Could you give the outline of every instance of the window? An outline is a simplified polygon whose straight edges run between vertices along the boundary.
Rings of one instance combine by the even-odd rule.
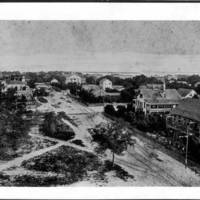
[[[152,110],[153,109],[157,108],[157,105],[151,105]]]

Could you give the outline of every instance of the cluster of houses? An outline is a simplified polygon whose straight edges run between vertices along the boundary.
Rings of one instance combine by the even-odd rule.
[[[166,89],[165,82],[164,80],[162,84],[148,84],[139,88],[137,97],[134,100],[135,105],[135,109],[143,111],[146,115],[154,113],[158,113],[166,116],[166,128],[176,137],[173,139],[177,139],[184,135],[189,134],[194,136],[193,139],[198,143],[200,143],[200,100],[193,97],[197,96],[196,92],[192,89],[179,88],[178,90],[174,89]]]
[[[191,89],[180,88],[176,90],[176,89],[167,89],[164,79],[162,84],[151,84],[141,85],[137,91],[137,97],[133,100],[136,111],[137,110],[143,111],[147,115],[154,113],[158,113],[167,115],[167,128],[173,131],[185,132],[188,126],[191,132],[200,139],[200,100],[193,97],[197,95],[195,91]],[[112,84],[111,80],[104,78],[100,80],[98,85],[96,84],[86,84],[85,78],[78,74],[77,73],[67,74],[65,82],[66,84],[71,83],[75,83],[83,86],[82,88],[93,93],[96,96],[105,96],[107,95],[116,96],[120,94],[120,91],[124,89],[123,86],[117,85]],[[28,100],[31,100],[33,95],[33,91],[28,85],[25,76],[21,75],[17,75],[3,76],[0,73],[1,84],[3,85],[2,92],[6,92],[10,88],[16,88],[17,95],[20,96],[24,95]],[[44,88],[46,90],[51,90],[51,85],[60,83],[57,79],[53,78],[49,83],[35,83],[36,89]],[[114,92],[109,92],[109,90],[114,90]],[[181,129],[180,127],[187,127]]]

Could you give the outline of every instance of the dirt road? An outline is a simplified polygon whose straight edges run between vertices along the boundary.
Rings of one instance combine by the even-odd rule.
[[[116,163],[118,164],[134,176],[134,180],[128,181],[127,180],[126,185],[131,186],[200,186],[200,177],[191,170],[190,169],[186,169],[184,165],[173,158],[155,148],[153,141],[148,141],[148,143],[143,140],[135,135],[134,138],[136,141],[136,145],[129,147],[127,151],[121,156],[116,156]],[[58,112],[63,111],[78,125],[76,126],[68,121],[64,120],[75,132],[75,139],[81,139],[85,145],[85,147],[78,147],[69,142],[66,142],[50,138],[48,139],[59,142],[57,144],[51,147],[34,152],[9,162],[0,166],[0,170],[2,170],[9,166],[18,164],[19,166],[22,161],[41,154],[54,149],[62,145],[69,145],[89,152],[93,152],[94,147],[91,141],[91,137],[88,131],[88,128],[92,128],[96,125],[102,122],[107,122],[111,121],[100,113],[97,113],[93,110],[79,103],[68,96],[57,92],[55,92],[48,97],[47,96],[48,103],[40,105],[37,109],[41,112],[51,111]],[[119,185],[119,182],[115,182],[115,180],[111,179],[104,185],[113,185],[111,186]],[[87,185],[86,182],[76,184],[79,186],[83,185]],[[40,137],[48,138],[46,137],[37,135]]]
[[[131,185],[146,186],[185,186],[200,185],[200,177],[191,170],[187,168],[187,170],[184,165],[173,158],[155,148],[152,140],[147,143],[136,136],[135,137],[136,143],[134,147],[129,147],[128,151],[122,156],[117,156],[117,162],[130,173],[135,176],[136,181],[129,184]],[[88,139],[89,135],[87,129],[93,127],[97,124],[101,122],[105,122],[110,120],[100,114],[95,114],[90,118],[86,115],[72,115],[78,126],[77,128],[73,128],[77,135],[81,134],[81,138],[84,142],[86,138]],[[92,115],[95,111],[85,106],[80,104],[69,97],[66,97],[67,101],[71,102],[70,107],[73,110],[74,114],[86,111]],[[64,112],[70,113],[70,108]]]

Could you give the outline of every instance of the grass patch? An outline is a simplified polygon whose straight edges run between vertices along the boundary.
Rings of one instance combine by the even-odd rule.
[[[97,157],[97,156],[93,155],[93,154],[77,150],[71,147],[63,146],[61,146],[61,147],[55,150],[29,160],[22,163],[22,166],[26,168],[26,169],[39,171],[56,173],[64,175],[66,180],[64,184],[71,184],[78,181],[83,180],[83,178],[87,176],[87,171],[92,171],[99,168],[98,167],[102,164],[101,163]]]
[[[38,186],[63,185],[64,184],[68,185],[86,179],[94,178],[97,182],[98,180],[106,182],[106,173],[111,171],[115,171],[115,176],[125,181],[129,178],[134,178],[119,166],[117,165],[112,166],[112,164],[109,160],[104,161],[100,160],[97,156],[91,153],[75,149],[71,147],[66,146],[62,146],[57,149],[46,153],[42,155],[23,162],[22,165],[25,169],[37,171],[46,173],[46,172],[58,174],[60,178],[52,177],[47,182],[48,178],[42,177],[37,181],[36,178],[24,177],[26,178],[20,177],[15,178],[15,185],[19,185]]]
[[[0,159],[4,161],[8,161],[32,152],[35,151],[52,146],[56,144],[57,142],[46,140],[48,139],[43,139],[35,137],[30,136],[27,138],[18,145],[17,148],[11,151],[10,149],[6,150],[5,149],[5,153],[2,152],[0,156]]]
[[[113,175],[125,181],[129,178],[134,178],[130,175],[118,165],[113,166],[111,162],[107,160],[105,161],[100,160],[97,156],[91,153],[83,151],[67,146],[61,146],[59,148],[23,162],[22,166],[25,170],[29,170],[29,173],[14,175],[0,174],[0,185],[7,186],[48,186],[65,185],[69,185],[76,182],[84,180],[92,180],[103,182],[107,182],[107,174],[105,173],[112,171],[116,173]]]

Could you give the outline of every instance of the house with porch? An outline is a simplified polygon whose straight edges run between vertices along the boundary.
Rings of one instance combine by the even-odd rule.
[[[194,136],[192,137],[196,142],[200,143],[200,100],[198,99],[191,99],[187,98],[189,99],[184,99],[180,101],[179,105],[174,109],[172,109],[166,119],[166,126],[168,130],[177,136],[183,135],[187,134],[187,130],[189,135]]]
[[[165,114],[168,113],[179,104],[180,99],[181,101],[181,97],[179,94],[176,89],[166,89],[165,87],[165,83],[163,83],[163,87],[161,89],[160,85],[159,87],[147,88],[140,88],[136,97],[137,98],[133,100],[135,105],[135,109],[136,111],[139,110],[144,112],[146,114],[145,115],[153,113],[161,113]]]

